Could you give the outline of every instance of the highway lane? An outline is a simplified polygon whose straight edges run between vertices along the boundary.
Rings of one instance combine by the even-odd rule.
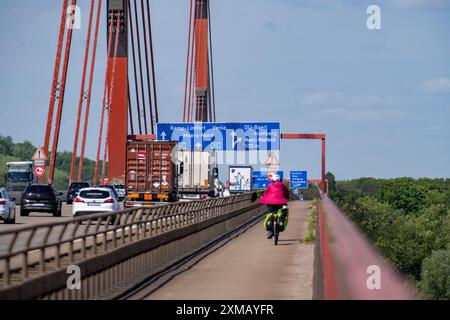
[[[63,202],[62,209],[62,217],[53,217],[51,213],[33,212],[27,217],[20,216],[20,206],[16,205],[16,224],[10,224],[0,223],[0,232],[12,230],[26,226],[44,223],[49,223],[63,221],[68,220],[72,218],[72,205],[68,205]]]
[[[0,222],[0,232],[12,230],[27,226],[31,226],[32,225],[49,223],[65,221],[72,219],[72,205],[68,205],[63,202],[62,209],[62,217],[53,217],[51,213],[35,212],[31,212],[29,216],[25,217],[26,216],[20,216],[20,207],[18,204],[16,207],[16,224],[5,224],[4,222]],[[122,208],[122,205],[119,207]]]

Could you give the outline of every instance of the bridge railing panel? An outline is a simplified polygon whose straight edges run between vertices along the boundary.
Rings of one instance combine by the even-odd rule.
[[[417,298],[414,290],[405,277],[394,269],[374,247],[356,226],[344,213],[340,211],[326,194],[321,192],[321,198],[318,202],[318,224],[319,236],[317,240],[320,247],[320,256],[315,258],[320,260],[322,282],[320,290],[323,294],[322,299],[356,299],[360,300],[373,299],[387,299],[391,300],[402,299],[413,299]]]
[[[41,224],[20,228],[15,230],[0,232],[0,289],[10,286],[59,268],[63,265],[71,264],[87,257],[89,251],[91,255],[109,252],[119,247],[142,239],[159,235],[163,233],[189,226],[193,224],[227,214],[255,203],[255,197],[250,194],[241,194],[224,198],[210,199],[181,203],[175,203],[164,206],[142,207],[115,212],[90,215],[60,222]]]

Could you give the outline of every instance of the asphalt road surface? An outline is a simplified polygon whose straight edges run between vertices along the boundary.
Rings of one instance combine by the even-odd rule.
[[[154,293],[147,296],[147,300],[164,300],[168,299],[179,300],[233,300],[312,299],[313,270],[314,260],[314,244],[302,242],[308,231],[308,217],[311,203],[296,201],[289,204],[289,223],[285,232],[281,233],[278,247],[274,245],[272,240],[266,239],[266,233],[263,229],[262,222],[257,224],[219,250],[208,256],[192,267],[182,271],[171,280]]]
[[[72,218],[72,205],[68,205],[63,202],[62,209],[62,217],[53,217],[51,213],[35,212],[31,212],[28,217],[20,216],[20,206],[16,206],[16,224],[5,224],[4,222],[0,222],[0,232],[3,231],[13,230],[22,227],[27,226],[44,223],[48,223],[61,221],[68,220]]]
[[[5,224],[4,222],[0,222],[0,232],[12,230],[26,226],[38,224],[57,222],[68,220],[72,219],[72,205],[68,205],[63,202],[62,209],[62,217],[53,217],[51,213],[35,212],[31,212],[28,217],[20,216],[20,206],[16,205],[16,224]]]

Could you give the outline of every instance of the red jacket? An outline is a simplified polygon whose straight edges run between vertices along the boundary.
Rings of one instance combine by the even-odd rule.
[[[282,205],[287,204],[287,200],[289,197],[289,191],[287,187],[282,182],[278,181],[275,182],[271,183],[270,183],[267,188],[264,195],[263,196],[259,201],[259,203],[263,204],[272,205]]]

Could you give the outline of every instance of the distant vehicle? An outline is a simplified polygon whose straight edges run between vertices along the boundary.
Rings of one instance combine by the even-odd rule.
[[[113,212],[119,210],[119,203],[115,194],[110,188],[104,188],[97,187],[93,188],[87,188],[81,189],[78,195],[75,199],[72,208],[72,213],[74,217],[91,214],[98,213]]]
[[[110,190],[114,193],[116,200],[120,201],[119,200],[119,194],[115,186],[114,185],[104,184],[99,184],[101,185],[97,185],[96,188],[105,188]]]
[[[182,163],[182,169],[178,177],[178,194],[180,199],[193,200],[220,196],[218,175],[219,176],[218,168],[214,165],[215,159],[210,151],[190,150],[179,150],[177,156],[178,162]]]
[[[0,220],[2,220],[7,224],[13,224],[15,223],[16,213],[16,209],[14,201],[15,199],[13,198],[9,199],[9,195],[7,190],[3,188],[0,188]]]
[[[61,217],[62,203],[60,199],[61,193],[57,192],[57,190],[51,185],[44,185],[32,184],[27,187],[22,195],[21,200],[21,209],[20,216],[28,216],[32,212],[47,212],[51,213],[55,217]]]
[[[90,183],[88,182],[72,182],[69,187],[67,191],[67,204],[72,204],[74,199],[75,199],[81,189],[90,187]]]
[[[33,172],[33,162],[29,161],[24,161],[20,162],[7,162],[6,187],[8,192],[10,196],[15,198],[16,202],[20,202],[21,196],[25,189],[28,185],[32,184],[35,178]]]
[[[114,186],[116,190],[118,195],[118,199],[119,201],[123,201],[125,198],[126,194],[126,190],[125,185],[119,184],[114,184]]]

